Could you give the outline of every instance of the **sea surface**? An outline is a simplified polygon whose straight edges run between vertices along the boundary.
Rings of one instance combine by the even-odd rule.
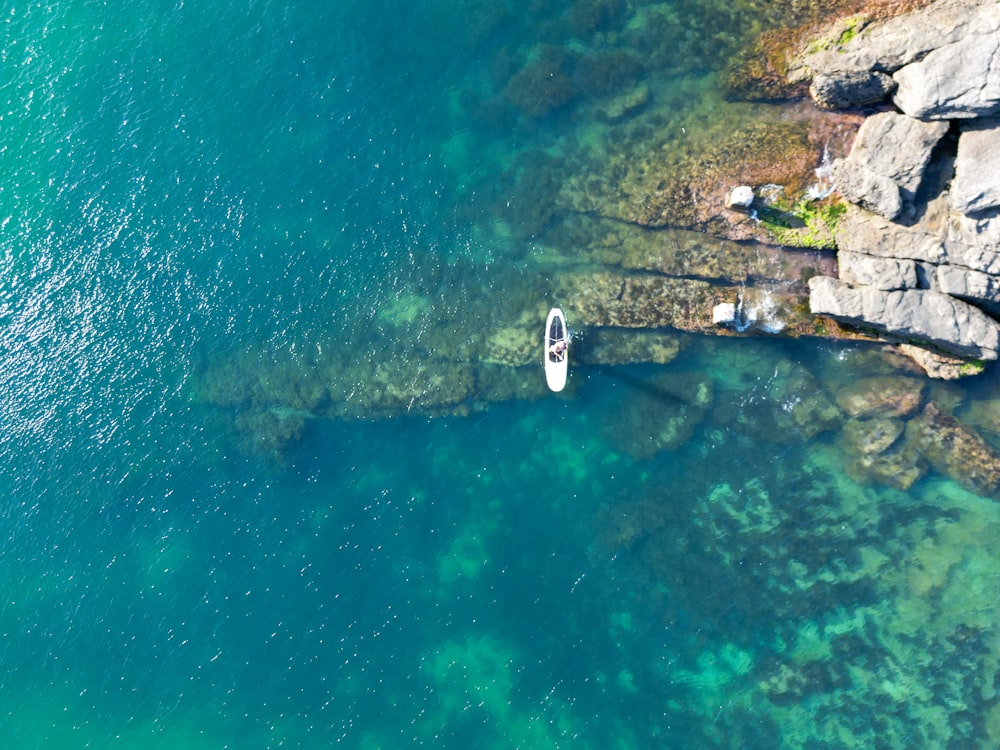
[[[230,0],[20,0],[0,12],[0,748],[93,748],[832,748],[995,747],[1000,736],[1000,505],[949,456],[896,455],[897,469],[870,472],[858,434],[912,434],[927,402],[958,418],[988,458],[997,447],[1000,387],[994,370],[962,384],[930,384],[878,347],[772,337],[706,338],[666,332],[674,352],[655,361],[574,361],[565,394],[545,393],[540,361],[478,364],[478,344],[501,314],[538,336],[550,304],[538,265],[573,261],[538,243],[539,207],[517,189],[525,169],[593,136],[600,98],[618,94],[616,76],[649,85],[647,112],[717,107],[719,62],[795,4],[512,0],[396,1]],[[880,393],[902,380],[916,411],[887,400],[848,415],[859,382]],[[585,82],[579,60],[590,50],[624,52],[619,69]],[[569,73],[550,88],[552,76],[516,76],[539,59]],[[579,352],[601,334],[578,329]]]

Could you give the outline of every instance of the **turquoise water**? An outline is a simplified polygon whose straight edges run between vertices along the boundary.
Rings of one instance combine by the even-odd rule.
[[[770,339],[711,339],[665,334],[661,363],[608,364],[600,331],[581,330],[567,394],[547,396],[537,363],[480,359],[474,324],[544,321],[552,256],[535,234],[551,218],[516,190],[529,164],[593,137],[594,101],[617,92],[615,76],[647,81],[671,107],[714,100],[709,65],[744,34],[773,21],[770,10],[735,4],[403,2],[103,3],[92,0],[29,1],[4,12],[0,121],[0,416],[2,431],[0,586],[0,745],[6,748],[227,748],[330,747],[664,748],[993,747],[1000,728],[996,689],[1000,512],[989,492],[928,447],[879,475],[851,441],[851,424],[912,430],[920,418],[884,402],[852,421],[843,413],[849,389],[877,375],[943,408],[996,448],[996,374],[958,385],[928,385],[890,355],[867,346]],[[518,69],[559,50],[625,50],[641,59],[586,82],[577,65],[574,92],[511,87]],[[918,465],[921,473],[903,489],[899,476]]]

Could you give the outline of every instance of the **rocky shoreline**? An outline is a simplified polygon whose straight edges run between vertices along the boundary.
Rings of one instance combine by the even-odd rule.
[[[817,103],[828,108],[876,107],[879,111],[863,121],[849,155],[832,163],[834,189],[852,205],[836,227],[838,273],[809,279],[810,312],[876,332],[890,340],[907,343],[906,350],[934,377],[954,377],[978,370],[973,362],[997,360],[1000,349],[1000,204],[1000,66],[1000,3],[988,0],[941,0],[922,9],[869,25],[859,16],[840,22],[826,38],[836,42],[815,44],[789,67],[790,82],[809,81],[810,94]]]
[[[664,364],[713,346],[713,337],[759,335],[891,342],[892,346],[864,347],[868,367],[900,379],[907,391],[922,388],[914,360],[936,378],[953,378],[981,371],[1000,351],[1000,238],[993,188],[976,187],[991,171],[977,168],[993,120],[981,114],[960,119],[950,107],[944,120],[899,112],[891,97],[900,95],[907,65],[928,66],[932,51],[990,33],[1000,15],[996,2],[872,2],[828,8],[829,13],[866,11],[835,24],[781,67],[788,98],[764,103],[717,92],[714,73],[702,79],[668,80],[651,72],[629,111],[606,110],[639,79],[627,79],[606,98],[580,99],[572,120],[587,124],[552,148],[526,147],[491,182],[498,200],[475,243],[496,249],[488,266],[458,256],[443,264],[433,255],[421,256],[393,299],[338,322],[336,328],[278,351],[252,344],[206,358],[192,387],[196,400],[214,407],[247,453],[279,456],[315,423],[327,419],[469,414],[498,401],[544,397],[536,333],[548,307],[559,303],[582,336],[573,360],[590,367],[648,363]],[[611,429],[617,441],[641,458],[650,450],[674,449],[706,419],[754,432],[771,423],[769,434],[799,439],[823,430],[842,443],[858,477],[904,487],[913,481],[914,458],[958,480],[971,476],[969,461],[990,467],[989,479],[971,485],[1000,493],[1000,446],[983,442],[975,414],[992,413],[989,399],[972,400],[962,419],[975,427],[948,422],[959,408],[941,384],[932,384],[910,411],[886,421],[839,401],[840,383],[818,381],[787,362],[776,375],[764,407],[750,416],[746,408],[725,413],[732,399],[715,398],[709,377],[679,387],[665,374],[657,386],[670,394],[670,429],[649,426],[653,408],[638,406],[635,418]],[[726,192],[740,182],[754,187],[748,212],[725,208]],[[621,27],[659,39],[660,26],[639,17]],[[965,446],[963,459],[926,437],[933,433]],[[916,37],[914,58],[883,51]],[[882,394],[893,389],[884,381],[864,383]],[[514,73],[498,95],[510,99]],[[797,98],[809,87],[818,102]]]
[[[769,61],[788,56],[762,88],[753,80],[711,108],[725,116],[691,114],[673,121],[634,112],[611,128],[601,148],[568,149],[560,161],[545,156],[523,171],[515,187],[532,206],[530,239],[546,248],[541,258],[576,256],[579,267],[553,267],[562,298],[579,324],[592,328],[672,329],[711,334],[759,333],[866,339],[894,344],[933,377],[951,379],[978,373],[1000,352],[1000,278],[992,263],[1000,245],[1000,191],[978,164],[995,157],[997,89],[997,3],[980,0],[892,2],[840,5],[841,13],[855,11],[817,33],[814,27],[768,32],[760,55]],[[754,189],[754,201],[741,212],[727,209],[729,188],[741,184]],[[650,83],[642,90],[662,107],[671,94]],[[683,252],[658,252],[667,243],[688,248]],[[755,67],[745,59],[733,82]],[[766,92],[766,102],[754,98],[756,89]]]

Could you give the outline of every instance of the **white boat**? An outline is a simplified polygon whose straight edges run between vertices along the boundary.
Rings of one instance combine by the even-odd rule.
[[[568,349],[570,341],[563,313],[560,308],[552,308],[548,315],[545,328],[544,347],[545,377],[548,387],[555,392],[562,391],[566,384],[568,372]]]

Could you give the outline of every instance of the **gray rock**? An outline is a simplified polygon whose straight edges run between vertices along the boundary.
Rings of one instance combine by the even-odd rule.
[[[945,294],[929,290],[883,291],[870,286],[853,287],[830,277],[817,276],[809,280],[811,313],[819,315],[826,315],[855,324],[870,326],[896,337],[924,340],[956,355],[991,360],[996,360],[1000,349],[1000,324],[975,307]]]
[[[894,112],[883,112],[867,118],[860,127],[849,155],[846,159],[834,164],[834,183],[844,197],[888,219],[897,218],[905,205],[912,202],[922,180],[934,148],[948,130],[948,122],[922,122]],[[893,190],[888,183],[895,185],[897,189]]]
[[[841,251],[861,253],[883,257],[908,259],[938,264],[945,262],[947,256],[942,238],[917,227],[906,227],[855,207],[850,207],[836,225],[835,240]]]
[[[1000,274],[1000,255],[996,250],[984,246],[949,240],[943,243],[944,254],[944,263],[979,271],[990,274]]]
[[[903,203],[899,188],[891,178],[877,173],[866,166],[861,160],[837,159],[832,164],[833,179],[837,190],[845,199],[889,220],[895,219],[902,213]]]
[[[874,456],[883,453],[893,445],[903,432],[905,422],[901,420],[876,417],[869,419],[851,419],[846,422],[841,433],[845,445],[854,456]]]
[[[861,158],[867,166],[877,173],[890,177],[899,187],[904,199],[912,199],[920,184],[934,148],[947,132],[949,127],[947,122],[922,122],[894,112],[883,112],[867,118],[860,128],[853,145],[850,159]]]
[[[950,192],[955,209],[965,214],[976,214],[1000,207],[1000,176],[996,168],[1000,165],[1000,119],[985,119],[972,122],[963,128],[959,139],[954,178]]]
[[[853,418],[889,417],[906,418],[918,411],[924,400],[925,384],[920,380],[915,378],[893,374],[894,375],[879,375],[854,379],[837,389],[834,395],[837,405]]]
[[[884,290],[912,289],[918,287],[917,263],[912,260],[882,257],[840,250],[838,254],[838,274],[842,281],[853,286],[868,285]]]
[[[904,66],[922,59],[932,50],[964,39],[972,34],[988,34],[1000,28],[1000,4],[994,0],[942,0],[923,9],[870,24],[859,29],[856,19],[847,19],[840,28],[835,28],[825,44],[816,44],[789,65],[789,77],[792,83],[813,79],[819,75],[833,76],[877,70],[890,74]],[[843,44],[838,41],[850,27],[859,32]]]
[[[831,109],[846,109],[859,107],[880,102],[894,92],[897,84],[891,77],[879,71],[861,70],[831,74],[821,73],[814,76],[809,91],[812,98],[818,105]]]
[[[898,85],[894,98],[895,105],[908,115],[920,119],[945,119],[982,117],[1000,113],[1000,34],[994,32],[983,34],[976,34],[935,49],[920,61],[901,67],[893,76]]]
[[[941,292],[965,299],[984,302],[991,311],[1000,310],[1000,277],[993,275],[955,266],[939,266],[936,270],[936,288]]]
[[[977,241],[976,226],[983,227],[979,236],[1000,239],[1000,220],[971,222],[964,217],[940,229],[941,235],[920,224],[910,227],[888,221],[881,217],[851,206],[838,223],[834,237],[840,252],[852,252],[888,258],[907,259],[918,261],[918,268],[924,264],[944,265],[949,264],[1000,276],[1000,246],[986,241]]]
[[[970,245],[982,248],[994,255],[1000,254],[1000,214],[987,217],[972,217],[960,214],[952,217],[946,232],[946,237],[948,241]]]
[[[643,82],[642,84],[610,101],[602,110],[604,117],[611,122],[618,122],[647,104],[650,97],[649,87]]]
[[[980,248],[994,258],[1000,255],[1000,214],[986,218],[969,216],[952,211],[944,234],[946,241],[968,245]]]

